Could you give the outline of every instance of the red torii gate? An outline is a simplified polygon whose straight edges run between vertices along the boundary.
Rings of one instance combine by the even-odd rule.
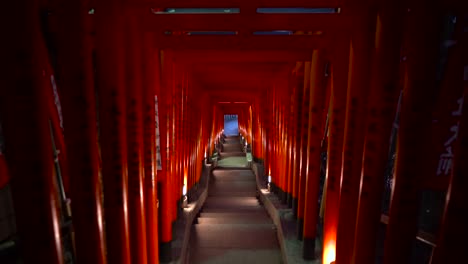
[[[100,0],[95,2],[97,13],[91,16],[89,3],[72,1],[63,8],[52,1],[41,1],[42,5],[61,12],[66,11],[52,27],[58,31],[57,39],[71,37],[74,41],[60,42],[60,46],[83,57],[66,55],[63,50],[58,53],[59,60],[64,59],[61,94],[64,98],[65,128],[80,129],[71,124],[75,118],[83,122],[83,135],[66,134],[66,146],[74,146],[72,138],[86,144],[85,157],[70,161],[70,167],[83,169],[87,178],[71,173],[71,182],[93,191],[83,198],[74,185],[71,191],[76,230],[93,230],[93,244],[77,237],[77,255],[89,263],[156,263],[160,243],[162,260],[170,259],[172,222],[177,218],[177,203],[181,198],[184,184],[188,190],[199,180],[202,156],[209,142],[213,143],[222,128],[221,115],[234,111],[242,115],[241,125],[249,142],[254,141],[256,158],[263,159],[281,196],[296,198],[300,239],[305,239],[304,256],[313,259],[315,233],[319,162],[318,155],[325,125],[323,113],[328,113],[327,84],[321,81],[326,60],[331,68],[329,79],[330,102],[327,188],[324,261],[333,261],[340,262],[372,263],[373,255],[365,252],[374,243],[379,214],[378,200],[388,146],[389,129],[399,90],[398,79],[404,79],[405,100],[402,106],[401,141],[409,144],[400,144],[386,251],[385,263],[408,262],[410,245],[416,233],[416,196],[419,192],[417,172],[425,170],[422,157],[414,165],[409,162],[425,148],[424,132],[430,128],[431,105],[420,97],[434,91],[426,76],[432,76],[434,36],[432,32],[414,33],[434,22],[431,16],[436,11],[418,0],[408,16],[408,29],[404,36],[399,14],[404,14],[404,5],[372,5],[359,1],[324,0],[262,1],[223,1],[223,7],[241,7],[239,14],[167,14],[156,11],[166,8],[213,8],[213,1],[174,1],[160,2],[130,1],[123,3]],[[8,89],[2,88],[2,115],[7,143],[7,153],[16,196],[34,198],[45,213],[32,221],[21,203],[17,203],[18,221],[36,227],[41,223],[47,224],[43,230],[29,229],[23,224],[26,255],[45,263],[62,263],[60,236],[56,236],[58,220],[57,205],[49,203],[54,196],[52,160],[47,138],[50,97],[44,91],[45,83],[39,79],[37,66],[5,78]],[[45,58],[47,54],[38,26],[39,2],[16,1],[6,5],[17,17],[21,32],[8,31],[21,46],[6,44],[5,50],[28,54],[33,58]],[[93,131],[96,115],[93,87],[92,54],[94,48],[97,55],[100,137],[105,204],[100,201],[100,189],[97,132]],[[322,7],[341,8],[342,12],[330,14],[263,14],[255,11],[266,4],[270,7]],[[461,197],[466,183],[461,181],[464,170],[460,159],[455,159],[454,175],[443,180],[450,188],[452,200],[447,205],[462,210]],[[444,247],[446,233],[451,239],[456,235],[451,228],[467,229],[458,222],[452,227],[454,211],[449,210],[445,218],[441,248],[436,258],[462,256],[461,250],[451,252],[455,247]],[[153,95],[159,96],[161,170],[155,169],[155,130],[151,124]],[[33,183],[17,161],[26,157],[44,162],[34,174],[44,180],[44,188],[35,193]],[[291,36],[255,35],[254,31],[290,30],[297,33]],[[408,61],[403,63],[405,78],[398,75],[401,38]],[[38,126],[23,126],[25,138],[14,132],[19,125],[12,112],[24,121]],[[160,197],[162,214],[158,218],[156,209],[157,181],[162,185]],[[189,35],[195,32],[233,31],[235,35]],[[455,11],[464,5],[454,0],[444,2],[444,8]],[[50,238],[48,246],[39,252],[30,246]],[[302,125],[294,131],[290,126],[290,113]],[[460,141],[465,139],[465,119],[460,119]],[[26,85],[30,94],[22,97],[14,92]],[[343,218],[356,222],[356,230],[343,225]],[[27,144],[28,155],[10,150]],[[14,104],[25,98],[31,108],[21,108]],[[222,101],[245,102],[234,107],[218,104]],[[291,152],[295,153],[295,164],[277,162],[287,160]],[[145,63],[137,59],[139,46],[143,49]],[[91,40],[91,23],[95,23],[95,46]],[[13,65],[26,66],[28,62],[11,60]],[[283,82],[294,72],[298,80]],[[87,199],[94,200],[87,212],[80,210],[89,204]],[[14,82],[22,78],[33,80],[27,84]],[[259,118],[259,129],[254,128],[254,117]],[[69,91],[77,79],[76,94]],[[428,111],[412,113],[414,106]],[[415,82],[422,78],[429,88]],[[106,239],[101,225],[106,220]],[[162,230],[155,229],[156,221],[160,221]],[[454,98],[458,100],[462,92],[460,88]],[[145,231],[144,222],[153,227]],[[467,65],[465,56],[459,65]],[[138,72],[142,63],[144,75]],[[133,21],[127,29],[123,24]],[[374,31],[377,41],[373,45]]]

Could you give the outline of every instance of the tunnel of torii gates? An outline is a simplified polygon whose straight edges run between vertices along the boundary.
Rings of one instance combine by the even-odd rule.
[[[381,221],[381,200],[388,161],[392,131],[396,131],[396,159],[384,249],[384,264],[409,263],[413,241],[417,234],[419,195],[424,188],[447,191],[440,231],[434,235],[432,263],[463,263],[468,257],[467,245],[468,229],[468,108],[462,108],[467,88],[467,9],[464,1],[446,1],[440,3],[418,0],[382,1],[338,0],[207,1],[120,1],[102,0],[36,1],[16,0],[3,3],[7,14],[2,15],[2,64],[0,113],[4,142],[0,163],[2,185],[11,185],[18,234],[24,263],[64,263],[63,223],[72,220],[74,255],[79,263],[155,263],[170,260],[173,222],[177,219],[181,200],[197,187],[204,162],[209,162],[222,135],[224,114],[239,115],[239,132],[251,146],[255,162],[262,163],[271,180],[271,191],[292,208],[299,224],[298,239],[302,240],[304,258],[313,258],[319,218],[319,182],[322,161],[321,154],[326,152],[324,212],[320,214],[324,224],[323,253],[324,263],[374,263],[378,225]],[[301,7],[293,13],[278,8]]]

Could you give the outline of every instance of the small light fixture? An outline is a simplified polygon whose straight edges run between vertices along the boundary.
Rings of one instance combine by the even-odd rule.
[[[268,192],[271,192],[271,175],[268,175],[268,181],[267,179],[268,183],[267,184]]]
[[[185,184],[184,183],[182,190],[183,197],[182,198],[182,203],[181,207],[183,208],[187,208],[188,206],[188,199],[186,194],[187,192],[187,188]]]

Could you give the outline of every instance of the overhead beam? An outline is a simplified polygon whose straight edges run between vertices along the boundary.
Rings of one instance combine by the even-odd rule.
[[[346,31],[350,29],[352,20],[346,15],[337,13],[331,14],[241,14],[243,13],[235,14],[156,14],[148,13],[141,19],[144,19],[145,30],[161,32],[168,31],[236,31],[243,32],[266,31],[282,30],[303,31],[342,31]]]
[[[200,49],[223,50],[229,49],[246,50],[258,49],[269,50],[299,50],[322,49],[329,47],[329,39],[324,36],[308,36],[304,35],[284,36],[241,36],[237,35],[229,36],[223,35],[225,36],[201,36],[199,35],[187,36],[155,35],[155,44],[158,49]]]
[[[267,7],[299,7],[322,8],[326,7],[329,8],[334,8],[341,6],[342,0],[272,0],[256,0],[252,1],[236,0],[220,0],[222,1],[214,0],[161,0],[153,1],[147,0],[148,3],[152,4],[153,7],[164,8],[203,8],[216,7],[223,8],[221,7],[230,8],[241,7],[246,5],[250,6]]]
[[[175,62],[188,63],[208,63],[225,62],[229,63],[250,62],[254,63],[257,62],[267,62],[265,63],[274,62],[289,62],[306,61],[310,60],[312,52],[308,50],[245,50],[241,51],[235,50],[180,50],[182,51],[175,52],[173,57]]]

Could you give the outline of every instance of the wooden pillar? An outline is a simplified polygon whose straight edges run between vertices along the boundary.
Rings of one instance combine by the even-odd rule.
[[[351,37],[349,64],[348,85],[346,109],[346,117],[343,152],[343,162],[340,191],[339,214],[336,248],[336,263],[350,263],[351,261],[354,244],[355,226],[361,174],[366,115],[367,100],[367,96],[369,88],[369,78],[371,53],[372,49],[372,38],[374,30],[375,18],[370,10],[359,12],[356,11],[355,15],[360,17],[356,19]]]
[[[288,135],[287,139],[288,143],[287,153],[288,171],[287,169],[288,181],[288,196],[287,203],[289,208],[293,208],[293,200],[294,198],[293,193],[294,171],[295,160],[293,155],[295,150],[295,131],[294,131],[297,121],[295,117],[296,103],[297,85],[294,74],[293,76],[289,76],[290,80],[290,84],[291,94],[289,100],[289,105],[287,113],[288,123]]]
[[[297,219],[298,217],[298,208],[299,190],[299,186],[301,167],[300,168],[302,157],[301,158],[302,138],[302,134],[303,120],[302,115],[303,107],[302,103],[303,103],[304,77],[304,71],[303,69],[304,65],[301,61],[300,63],[296,63],[296,69],[295,76],[297,80],[296,86],[295,107],[294,114],[296,122],[294,128],[294,151],[293,158],[294,162],[293,175],[293,202],[292,209],[294,218]]]
[[[10,37],[1,44],[2,64],[2,77],[0,81],[0,113],[5,141],[5,153],[11,178],[11,184],[18,234],[21,241],[21,253],[24,263],[45,263],[58,264],[64,262],[60,225],[59,200],[55,174],[48,104],[53,99],[48,96],[51,89],[50,82],[50,76],[45,75],[48,54],[39,28],[40,23],[38,1],[12,1],[5,4],[5,8],[9,10],[10,15],[1,20],[5,35]]]
[[[325,64],[323,52],[315,49],[312,56],[309,98],[310,103],[308,108],[309,116],[308,136],[307,161],[305,195],[304,226],[303,241],[303,259],[315,259],[315,243],[317,231],[318,209],[318,197],[321,161],[321,143],[323,136],[323,120],[322,112],[325,105],[326,91],[326,87],[324,79],[325,75]]]
[[[348,76],[348,71],[349,51],[348,46],[349,40],[345,38],[336,40],[338,44],[332,54],[331,69],[331,86],[329,128],[326,178],[324,188],[324,193],[323,197],[325,205],[323,235],[323,263],[329,263],[335,260],[336,252],[336,240],[338,224],[340,185],[340,181],[342,170],[342,164],[343,142],[346,113],[346,96]]]
[[[81,1],[68,1],[59,12],[60,30],[58,39],[60,48],[58,52],[59,75],[58,85],[62,105],[64,128],[66,132],[65,142],[67,146],[68,162],[71,185],[70,193],[73,216],[73,222],[76,257],[78,262],[102,264],[107,263],[106,257],[106,247],[103,222],[103,210],[102,188],[100,176],[100,164],[98,136],[98,131],[96,127],[97,117],[95,91],[92,56],[93,42],[91,34],[91,19],[88,7]]]
[[[308,141],[309,133],[308,129],[309,125],[309,111],[311,72],[311,63],[306,61],[304,68],[304,83],[303,92],[302,111],[301,134],[300,167],[298,190],[298,199],[297,222],[297,238],[302,241],[303,237],[304,219],[305,197],[305,188],[307,172],[308,161],[307,157],[307,153],[309,148]]]
[[[362,168],[362,175],[357,214],[353,259],[351,263],[370,264],[375,262],[375,250],[368,250],[377,243],[377,235],[380,223],[382,194],[384,190],[385,172],[387,168],[390,138],[400,89],[399,83],[399,69],[403,18],[404,20],[404,11],[400,3],[386,0],[384,5],[378,12],[376,24],[375,48],[371,65],[371,78],[368,106],[367,120]]]
[[[464,243],[460,242],[468,235],[468,230],[466,226],[467,217],[465,213],[467,210],[467,187],[468,168],[466,163],[468,152],[468,109],[466,101],[468,97],[468,53],[465,47],[468,42],[468,33],[461,30],[466,27],[467,23],[466,19],[460,19],[457,23],[456,27],[457,33],[455,46],[451,48],[449,55],[449,60],[445,77],[447,85],[445,92],[454,91],[459,91],[461,87],[464,90],[463,97],[457,99],[456,107],[451,107],[451,116],[455,118],[459,118],[459,122],[452,124],[450,128],[451,135],[448,140],[444,140],[444,145],[451,148],[450,144],[454,145],[454,157],[445,207],[441,228],[432,259],[432,263],[436,264],[441,263],[455,263],[467,259],[467,252]],[[454,134],[459,137],[455,143],[453,140]],[[452,161],[452,156],[447,158]]]
[[[160,86],[156,86],[156,92],[158,96],[158,109],[160,136],[160,145],[162,169],[158,173],[161,184],[161,197],[159,213],[160,217],[160,225],[159,256],[160,262],[170,262],[172,259],[172,204],[171,173],[171,168],[169,159],[170,151],[170,144],[171,136],[169,119],[170,117],[170,107],[167,106],[168,97],[171,97],[172,69],[170,59],[170,54],[164,52],[161,58],[163,67],[161,79],[162,83]]]
[[[420,192],[420,183],[427,164],[428,143],[430,139],[431,116],[436,87],[436,68],[439,43],[439,30],[440,26],[438,13],[440,9],[437,6],[420,1],[415,1],[415,6],[408,10],[407,16],[406,35],[404,39],[404,56],[406,60],[406,77],[402,100],[398,135],[396,165],[389,214],[390,218],[387,228],[385,241],[384,264],[397,263],[409,263],[412,252],[412,247],[417,231],[417,227]]]
[[[98,80],[99,112],[99,122],[102,163],[102,175],[104,187],[104,199],[107,246],[107,255],[108,263],[131,263],[130,252],[128,216],[128,185],[127,162],[127,147],[126,108],[124,48],[123,24],[121,13],[123,9],[117,4],[107,0],[96,1],[97,9],[101,10],[96,16],[96,45]]]
[[[143,264],[147,263],[146,219],[145,210],[145,199],[144,186],[145,178],[144,169],[143,126],[143,121],[142,117],[143,105],[142,60],[141,44],[142,36],[139,31],[139,25],[136,14],[131,14],[127,10],[125,27],[126,61],[125,65],[126,67],[126,94],[127,134],[128,164],[129,205],[128,210],[129,214],[130,238],[131,258],[133,263],[139,263]]]
[[[145,190],[146,221],[147,247],[147,259],[148,264],[155,264],[159,263],[158,224],[158,205],[157,180],[158,172],[157,155],[156,118],[156,88],[159,84],[160,79],[159,70],[157,66],[160,62],[158,51],[154,46],[152,34],[148,33],[144,33],[143,38],[143,71],[144,75],[143,90],[143,109],[144,135],[143,140],[144,156]]]

